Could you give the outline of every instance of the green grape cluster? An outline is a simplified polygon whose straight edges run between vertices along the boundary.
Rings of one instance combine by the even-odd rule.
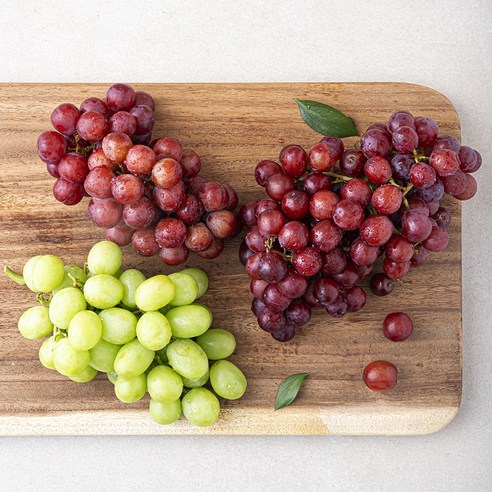
[[[236,347],[234,334],[222,329],[211,328],[213,317],[209,308],[196,302],[208,289],[208,278],[202,270],[192,267],[169,275],[159,274],[147,279],[138,269],[121,270],[122,252],[116,244],[109,241],[102,241],[92,246],[84,269],[71,265],[65,265],[54,255],[37,256],[26,262],[22,277],[6,267],[6,274],[19,283],[25,284],[37,294],[41,305],[29,308],[20,317],[17,328],[24,337],[31,340],[46,338],[39,349],[39,358],[42,365],[63,375],[78,383],[86,383],[94,379],[99,372],[106,373],[118,399],[128,404],[137,401],[150,394],[150,416],[158,424],[171,424],[183,415],[192,424],[202,427],[212,425],[219,418],[220,404],[218,397],[229,400],[235,400],[242,397],[247,387],[246,378],[238,367],[225,359],[233,353]]]

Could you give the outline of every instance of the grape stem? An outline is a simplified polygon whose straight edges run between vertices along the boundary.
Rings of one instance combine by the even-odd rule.
[[[411,182],[407,187],[403,189],[403,197],[405,197],[408,193],[414,186]]]
[[[4,274],[19,285],[25,285],[25,281],[22,275],[16,273],[12,270],[6,265],[4,267]]]
[[[48,306],[49,306],[51,298],[51,294],[49,299],[45,299],[45,298],[43,293],[39,293],[36,297],[36,298],[41,304],[42,305],[47,307]]]
[[[330,171],[326,171],[322,173],[325,175],[339,179],[343,181],[349,181],[353,179],[352,177],[347,176],[343,175]]]

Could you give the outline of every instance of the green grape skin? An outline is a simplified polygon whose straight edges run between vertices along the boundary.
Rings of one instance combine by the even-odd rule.
[[[195,279],[197,283],[198,289],[197,295],[197,299],[201,297],[205,294],[208,289],[208,278],[205,272],[198,268],[186,268],[181,271],[181,273],[192,275]]]
[[[161,402],[167,402],[174,401],[180,398],[183,390],[183,383],[181,377],[169,366],[160,365],[154,368],[147,374],[147,387],[150,397],[155,400]]]
[[[48,369],[55,370],[54,359],[54,353],[53,353],[56,343],[54,338],[55,337],[51,336],[45,340],[40,347],[39,352],[39,359],[42,365]]]
[[[101,337],[102,329],[102,323],[100,318],[94,311],[85,310],[77,313],[71,320],[68,329],[68,338],[75,349],[80,351],[93,349],[92,348],[97,344]]]
[[[192,388],[204,386],[209,380],[209,371],[207,371],[206,374],[196,381],[192,381],[182,376],[181,376],[183,383],[184,387],[191,389]]]
[[[113,371],[106,373],[106,375],[109,381],[113,384],[115,384],[115,383],[118,378],[118,374]]]
[[[137,376],[145,372],[154,360],[155,352],[147,349],[136,339],[135,339],[130,342],[122,346],[115,359],[114,364],[114,371],[120,376],[129,378]]]
[[[165,275],[157,275],[142,282],[137,288],[135,294],[135,302],[139,309],[143,311],[157,311],[167,305],[174,298],[175,292],[175,287],[172,281]]]
[[[87,276],[83,269],[75,265],[64,265],[64,276],[63,280],[59,286],[52,290],[52,294],[54,294],[60,290],[64,288],[73,286],[73,280],[69,276],[69,274],[74,277],[79,284],[83,285],[87,279]]]
[[[165,346],[169,344],[172,334],[170,325],[167,319],[164,315],[157,311],[158,312],[147,312],[142,315],[138,321],[136,327],[136,335],[141,344],[147,349],[155,351],[162,350]]]
[[[97,274],[87,279],[87,280],[84,286],[84,295],[88,303],[92,306],[98,309],[107,309],[117,305],[122,300],[124,291],[123,286],[120,281],[111,275],[103,274]]]
[[[125,403],[132,403],[137,401],[144,397],[147,389],[146,382],[146,374],[141,374],[133,377],[124,377],[119,375],[114,384],[115,394],[119,400]]]
[[[209,390],[200,387],[191,389],[182,399],[182,408],[185,418],[191,423],[197,426],[202,427],[210,426],[216,422],[220,413],[220,404],[216,396]]]
[[[92,381],[97,375],[98,373],[99,372],[90,366],[87,366],[85,370],[81,373],[77,375],[73,376],[70,377],[71,380],[78,383],[86,383]]]
[[[193,341],[189,339],[177,339],[167,346],[167,353],[169,364],[177,373],[186,378],[193,381],[197,381],[205,375],[209,368],[207,356],[201,347]]]
[[[36,292],[35,287],[33,280],[33,273],[34,267],[39,259],[43,256],[42,255],[38,255],[31,258],[24,264],[23,271],[22,275],[24,279],[26,285],[31,291]]]
[[[119,279],[123,286],[124,291],[122,301],[121,299],[122,304],[131,309],[135,309],[137,306],[135,302],[135,292],[138,286],[146,279],[143,273],[138,270],[134,269],[128,269],[123,272],[119,278]]]
[[[181,400],[179,399],[169,402],[160,402],[152,399],[150,400],[149,409],[151,418],[157,423],[161,425],[168,425],[173,423],[179,419],[182,413],[182,409]]]
[[[196,339],[197,344],[200,345],[207,355],[209,360],[218,360],[227,358],[233,353],[236,347],[236,341],[234,335],[229,331],[221,329],[210,329]]]
[[[163,349],[159,350],[156,351],[156,356],[158,356],[162,364],[168,364],[167,349],[168,345],[166,345]]]
[[[22,314],[18,321],[18,330],[24,338],[31,340],[36,340],[47,336],[52,332],[54,327],[49,317],[49,309],[44,306],[36,306],[28,309]]]
[[[93,246],[89,252],[87,261],[88,269],[95,274],[100,274],[115,275],[121,267],[122,261],[122,252],[118,245],[110,241],[100,241]]]
[[[192,305],[175,307],[168,312],[166,316],[171,326],[173,336],[177,338],[190,338],[199,336],[206,332],[210,327],[212,323],[212,316],[210,310],[199,304],[190,304]]]
[[[191,304],[196,300],[198,292],[198,284],[193,276],[182,272],[176,272],[167,276],[173,283],[175,287],[175,293],[173,298],[169,304],[173,306],[182,306]]]
[[[24,279],[28,288],[34,292],[43,292],[47,293],[58,287],[62,283],[65,273],[63,263],[59,257],[52,255],[45,255],[31,258],[25,265],[23,271]]]
[[[101,338],[95,346],[89,351],[90,355],[90,360],[89,365],[100,372],[105,372],[109,373],[114,371],[114,361],[121,347],[121,346],[110,343]]]
[[[68,338],[66,337],[57,341],[53,352],[55,368],[59,373],[68,377],[73,377],[83,372],[87,367],[90,360],[90,355],[89,351],[78,351],[74,348],[72,346]]]
[[[118,345],[123,345],[134,339],[136,335],[137,319],[133,313],[125,309],[114,307],[100,311],[99,316],[102,322],[102,338],[108,342]]]
[[[59,328],[63,330],[67,330],[71,319],[80,311],[86,310],[87,304],[82,291],[77,288],[71,287],[67,287],[54,294],[49,305],[49,316],[52,323]]]
[[[241,398],[245,393],[247,386],[247,382],[245,377],[241,370],[234,364],[226,360],[220,360],[213,364],[210,369],[210,380],[212,387],[217,394],[222,397],[229,400],[235,400]]]

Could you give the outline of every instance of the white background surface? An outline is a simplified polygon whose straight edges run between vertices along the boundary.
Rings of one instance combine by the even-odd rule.
[[[255,1],[80,1],[0,0],[0,81],[79,81],[180,82],[197,81],[406,81],[431,86],[450,98],[461,117],[463,141],[481,151],[485,163],[478,174],[479,192],[473,201],[463,204],[463,343],[464,375],[463,403],[457,417],[445,430],[433,435],[417,437],[108,437],[0,438],[0,490],[144,490],[159,486],[164,490],[394,490],[479,491],[492,489],[491,368],[492,315],[491,266],[491,106],[492,16],[489,0],[476,1]]]

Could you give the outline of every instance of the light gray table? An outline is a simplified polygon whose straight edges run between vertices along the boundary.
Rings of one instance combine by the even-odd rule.
[[[106,437],[0,438],[0,490],[144,490],[156,487],[179,490],[411,490],[492,490],[491,419],[492,264],[491,201],[491,103],[492,17],[489,1],[302,1],[146,1],[68,2],[60,0],[0,0],[0,81],[145,81],[149,82],[218,81],[403,81],[425,84],[449,96],[461,117],[463,141],[481,151],[485,162],[478,175],[479,191],[474,200],[463,205],[463,349],[464,383],[462,407],[452,424],[437,434],[419,437]]]

